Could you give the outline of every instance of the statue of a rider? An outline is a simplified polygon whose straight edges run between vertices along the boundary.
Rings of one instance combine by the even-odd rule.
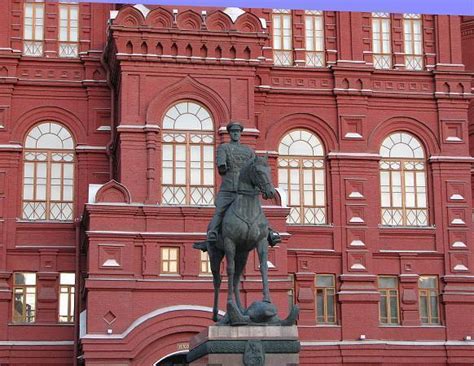
[[[240,143],[240,139],[243,127],[239,122],[230,122],[226,127],[230,137],[230,142],[221,144],[217,150],[216,160],[218,171],[222,178],[220,189],[215,200],[215,212],[213,217],[208,226],[207,235],[207,240],[200,242],[196,242],[193,247],[207,252],[208,245],[214,245],[217,240],[220,226],[226,211],[236,197],[240,170],[251,159],[255,157],[255,152],[248,146]],[[272,247],[281,241],[280,235],[276,232],[269,228],[268,241]]]

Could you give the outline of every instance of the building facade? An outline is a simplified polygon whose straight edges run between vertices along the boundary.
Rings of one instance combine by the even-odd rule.
[[[216,145],[229,140],[224,126],[233,119],[245,125],[242,141],[268,157],[279,196],[263,205],[272,227],[282,234],[283,242],[269,251],[271,295],[283,318],[292,302],[300,307],[298,327],[302,345],[300,364],[472,364],[474,357],[474,284],[472,242],[473,115],[472,111],[473,23],[468,16],[341,12],[310,10],[166,7],[31,0],[9,0],[2,3],[0,27],[0,297],[0,364],[181,365],[191,337],[211,324],[212,279],[207,256],[192,248],[192,242],[204,239],[219,181],[214,162]],[[251,254],[241,289],[246,305],[262,296],[257,259]],[[224,309],[225,281],[220,306]]]

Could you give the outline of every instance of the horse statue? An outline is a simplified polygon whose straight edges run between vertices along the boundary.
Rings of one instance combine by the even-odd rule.
[[[237,196],[224,215],[218,239],[215,245],[208,245],[208,250],[214,287],[213,319],[219,325],[269,324],[278,325],[294,325],[299,309],[294,305],[287,319],[281,321],[278,317],[276,308],[271,302],[268,280],[268,245],[267,238],[269,229],[267,220],[263,212],[259,196],[262,195],[264,199],[270,199],[274,197],[276,192],[271,180],[270,169],[268,165],[268,157],[256,156],[243,166],[240,172],[239,177]],[[253,303],[247,310],[243,307],[240,298],[240,282],[249,254],[253,249],[257,249],[263,286],[263,301]],[[224,255],[226,259],[228,282],[227,305],[227,312],[224,318],[218,319],[218,300],[221,281],[220,268]]]

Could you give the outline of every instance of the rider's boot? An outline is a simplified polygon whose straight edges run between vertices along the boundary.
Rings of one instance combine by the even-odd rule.
[[[207,252],[208,250],[208,245],[214,245],[217,241],[217,234],[214,232],[208,232],[208,235],[206,240],[204,241],[196,242],[193,244],[193,248],[198,249],[204,252]]]
[[[281,237],[279,233],[275,231],[271,228],[269,228],[269,231],[267,239],[270,246],[273,247],[277,244],[281,242]]]

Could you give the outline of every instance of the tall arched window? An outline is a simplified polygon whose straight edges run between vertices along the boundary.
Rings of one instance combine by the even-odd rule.
[[[206,108],[201,105],[191,101],[181,101],[169,108],[163,120],[162,147],[162,203],[170,205],[213,205],[214,199],[214,126],[212,118]]]
[[[51,220],[66,221],[73,220],[74,178],[74,165],[75,161],[74,142],[71,133],[63,126],[54,122],[44,122],[32,128],[25,139],[23,186],[23,218],[30,220]]]
[[[326,223],[325,176],[324,151],[321,143],[317,136],[306,130],[293,130],[283,137],[279,145],[279,160],[278,164],[279,186],[285,190],[288,196],[288,205],[290,208],[290,213],[287,220],[288,224],[308,224],[317,225]]]
[[[401,226],[427,226],[428,220],[426,186],[425,154],[420,142],[413,136],[404,132],[397,132],[390,135],[384,140],[380,149],[380,154],[382,158],[380,165],[381,203],[381,216],[383,225]]]

